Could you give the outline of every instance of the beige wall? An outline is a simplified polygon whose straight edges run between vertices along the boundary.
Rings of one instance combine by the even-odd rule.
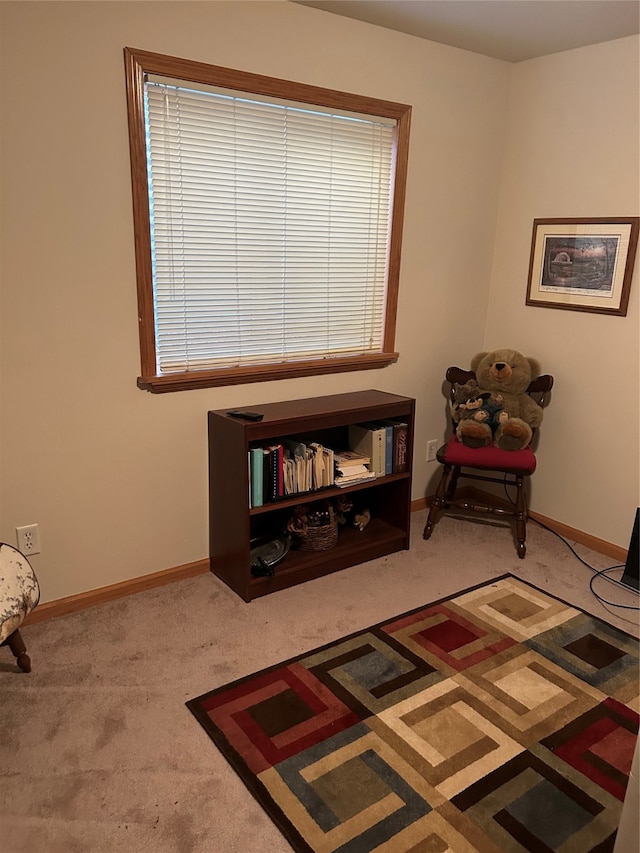
[[[637,447],[638,282],[626,320],[524,307],[524,295],[532,217],[637,213],[637,40],[626,40],[516,66],[284,2],[37,3],[0,3],[2,81],[0,539],[14,543],[15,526],[37,522],[41,528],[43,554],[32,558],[47,601],[197,560],[208,555],[206,410],[375,387],[417,397],[414,499],[423,497],[436,466],[423,462],[426,439],[443,437],[446,410],[439,390],[445,365],[464,364],[483,346],[517,343],[557,376],[558,390],[544,426],[545,464],[536,476],[533,505],[538,511],[613,542],[627,544],[630,508],[638,499],[637,466],[606,461],[604,431],[617,418],[628,421]],[[413,104],[413,116],[397,335],[400,362],[386,370],[154,396],[135,387],[139,366],[128,149],[122,49],[125,45]],[[606,389],[609,415],[601,402],[588,411],[582,365],[594,356],[595,340],[605,344],[589,388]],[[625,362],[635,379],[615,379],[612,360]],[[603,489],[615,498],[615,506],[599,508],[594,495]],[[585,125],[586,108],[597,93],[599,114]],[[581,434],[577,437],[571,412],[579,412]]]
[[[414,498],[422,497],[435,465],[423,462],[426,439],[443,435],[445,410],[438,395],[443,367],[455,359],[464,362],[483,344],[496,220],[510,65],[293,4],[278,2],[23,3],[0,3],[2,22],[2,381],[0,538],[15,543],[15,526],[37,522],[41,526],[43,553],[32,558],[47,601],[201,559],[208,554],[206,410],[375,387],[417,397],[418,425]],[[153,396],[136,388],[139,364],[127,126],[122,49],[125,45],[412,104],[413,120],[397,336],[400,362],[385,370]]]
[[[532,507],[544,515],[624,547],[628,545],[635,509],[639,501],[639,345],[640,265],[637,261],[626,318],[524,305],[533,218],[638,216],[640,179],[639,38],[631,37],[546,57],[513,66],[500,205],[485,344],[489,350],[507,340],[518,340],[520,349],[539,358],[545,370],[555,375],[556,385],[540,436],[540,467],[532,481]]]

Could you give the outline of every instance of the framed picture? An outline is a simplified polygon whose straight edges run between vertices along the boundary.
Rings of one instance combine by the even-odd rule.
[[[640,217],[622,217],[605,219],[534,219],[526,301],[526,305],[626,316],[638,238]]]

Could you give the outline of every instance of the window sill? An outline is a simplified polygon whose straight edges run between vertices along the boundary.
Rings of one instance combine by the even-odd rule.
[[[204,388],[243,384],[327,374],[384,368],[398,360],[398,352],[340,358],[333,358],[268,365],[250,368],[240,368],[196,371],[172,374],[139,377],[137,383],[139,388],[154,393],[163,393]]]

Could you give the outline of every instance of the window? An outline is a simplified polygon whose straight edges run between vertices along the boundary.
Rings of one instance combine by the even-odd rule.
[[[140,388],[160,392],[383,367],[397,359],[394,343],[410,115],[409,106],[125,48],[141,356]]]

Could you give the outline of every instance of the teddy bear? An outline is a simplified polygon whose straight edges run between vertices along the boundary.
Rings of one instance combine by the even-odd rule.
[[[455,383],[453,387],[453,398],[451,406],[451,412],[453,420],[457,423],[462,419],[469,416],[470,409],[468,405],[470,401],[477,400],[480,390],[476,381],[472,379],[464,383]]]
[[[334,500],[335,516],[339,525],[351,524],[359,530],[363,531],[371,519],[371,515],[370,510],[366,507],[362,507],[356,508],[353,501],[349,495],[340,495]]]
[[[483,392],[481,396],[483,403],[480,411],[486,414],[485,422],[489,424],[494,432],[499,425],[507,420],[509,416],[504,410],[504,398],[502,394],[498,394]]]
[[[535,359],[529,358],[512,349],[500,349],[476,354],[471,361],[471,368],[475,374],[481,395],[487,392],[493,396],[500,407],[495,413],[494,430],[488,420],[464,419],[459,422],[456,434],[462,443],[471,447],[481,447],[490,444],[492,439],[495,446],[504,450],[518,450],[526,448],[531,442],[533,431],[542,421],[543,409],[525,392],[531,381],[540,374],[540,366]]]
[[[491,442],[493,433],[501,421],[506,419],[508,415],[502,411],[503,407],[503,398],[501,394],[494,394],[490,392],[480,392],[479,386],[475,380],[470,380],[463,384],[456,383],[454,387],[454,398],[452,406],[452,415],[454,422],[458,424],[457,435],[462,442],[466,431],[468,436],[473,430],[467,431],[465,426],[460,427],[460,422],[471,419],[478,423],[485,423],[490,427],[490,431],[483,430],[477,437],[477,442],[472,446],[482,446],[487,445]]]

